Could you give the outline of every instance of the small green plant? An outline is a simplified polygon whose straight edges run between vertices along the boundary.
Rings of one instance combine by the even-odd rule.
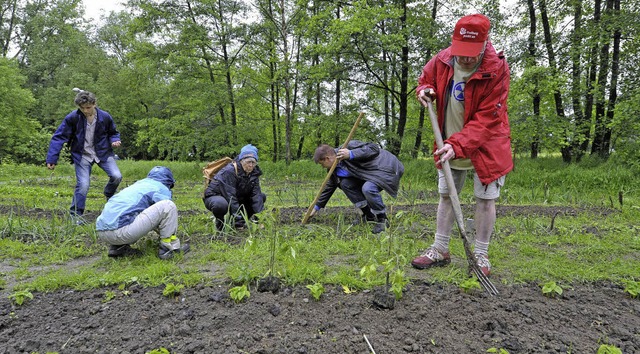
[[[306,286],[310,291],[311,294],[316,301],[319,301],[321,296],[325,291],[325,289],[322,283],[316,283],[314,284],[310,284]]]
[[[628,294],[632,298],[638,298],[638,297],[640,293],[640,282],[637,282],[629,280],[625,282],[625,287],[624,292]]]
[[[476,289],[481,289],[481,286],[479,282],[476,277],[471,277],[459,284],[460,288],[464,293],[469,294],[473,293]]]
[[[250,297],[250,293],[246,285],[241,285],[243,286],[237,286],[230,289],[229,290],[229,294],[231,298],[232,299],[237,303],[238,303]]]
[[[562,295],[563,291],[563,289],[553,281],[550,281],[542,285],[542,291],[543,295],[550,297],[553,297]]]
[[[146,352],[146,354],[170,354],[170,351],[163,347],[160,348],[151,350],[151,351]]]
[[[497,348],[494,347],[490,348],[485,352],[490,353],[507,354],[509,354],[510,353],[506,350],[502,348]]]
[[[622,352],[620,349],[613,345],[603,344],[601,344],[597,350],[597,354],[622,354]]]
[[[108,302],[114,299],[116,296],[115,292],[110,290],[107,290],[105,293],[104,297],[102,301],[104,303]]]
[[[404,271],[401,269],[396,269],[394,273],[391,276],[391,286],[390,291],[394,293],[396,300],[398,300],[402,298],[404,288],[409,281],[406,277]]]
[[[166,297],[170,297],[174,298],[178,296],[181,292],[184,287],[184,285],[180,284],[167,283],[164,290],[163,291],[163,295]]]
[[[9,299],[13,301],[16,304],[20,306],[28,299],[31,300],[33,299],[33,294],[27,290],[21,290],[23,291],[18,291],[10,295],[9,294]]]

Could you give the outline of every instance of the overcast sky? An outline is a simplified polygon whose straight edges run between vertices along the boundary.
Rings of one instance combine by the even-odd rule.
[[[119,4],[125,0],[82,0],[85,7],[85,16],[89,18],[93,18],[94,20],[98,20],[103,17],[109,14],[109,12],[123,9],[123,6]]]

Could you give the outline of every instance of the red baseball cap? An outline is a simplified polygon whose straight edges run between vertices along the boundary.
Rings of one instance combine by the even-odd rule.
[[[459,19],[455,26],[452,38],[451,55],[460,56],[473,57],[477,56],[483,51],[484,43],[488,38],[490,27],[490,20],[485,16],[481,14],[474,14],[465,16]]]

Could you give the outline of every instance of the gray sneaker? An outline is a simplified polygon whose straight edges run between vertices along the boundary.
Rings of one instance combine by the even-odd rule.
[[[189,243],[183,243],[178,249],[174,249],[168,248],[165,244],[161,242],[159,248],[158,254],[159,258],[164,260],[168,259],[173,258],[174,254],[179,253],[177,254],[182,253],[183,254],[189,252],[190,248],[190,247]]]
[[[80,226],[89,224],[88,223],[88,222],[83,216],[79,215],[71,215],[71,220],[73,224]]]

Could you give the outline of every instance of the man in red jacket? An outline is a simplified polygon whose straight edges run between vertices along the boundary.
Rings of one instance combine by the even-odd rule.
[[[510,129],[507,113],[507,101],[510,77],[509,67],[502,52],[497,53],[489,39],[490,20],[480,13],[461,17],[456,24],[452,38],[452,45],[440,52],[425,65],[418,80],[417,99],[426,106],[427,101],[436,100],[438,123],[444,142],[442,149],[436,149],[434,154],[439,177],[438,187],[440,195],[437,217],[435,241],[426,251],[412,261],[414,268],[422,269],[450,264],[449,241],[455,217],[441,165],[443,161],[449,160],[457,191],[462,189],[468,171],[474,170],[474,192],[476,199],[475,222],[476,236],[474,252],[479,266],[487,276],[492,269],[488,256],[488,248],[496,217],[495,202],[505,181],[505,175],[513,169],[513,161],[511,156]]]

